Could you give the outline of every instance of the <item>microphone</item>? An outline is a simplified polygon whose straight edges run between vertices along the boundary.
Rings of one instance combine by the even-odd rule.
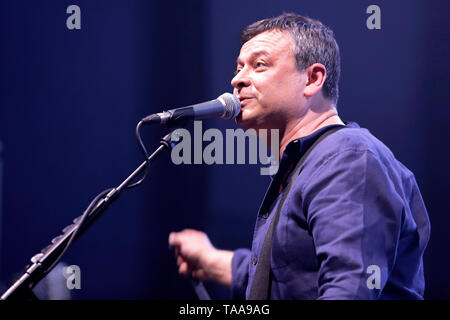
[[[142,119],[141,122],[152,124],[182,124],[189,120],[193,120],[211,118],[220,117],[229,120],[234,118],[239,114],[241,107],[239,99],[230,93],[224,93],[216,99],[201,103],[185,107],[170,110],[150,115]]]

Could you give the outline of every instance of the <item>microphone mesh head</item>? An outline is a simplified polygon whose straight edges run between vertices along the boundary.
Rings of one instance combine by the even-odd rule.
[[[239,113],[241,109],[241,105],[239,100],[237,97],[230,93],[225,93],[216,98],[219,100],[223,103],[225,111],[221,117],[228,120],[235,118]]]

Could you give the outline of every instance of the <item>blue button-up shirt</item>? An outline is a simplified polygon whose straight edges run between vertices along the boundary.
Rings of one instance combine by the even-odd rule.
[[[430,225],[426,209],[413,174],[395,158],[389,149],[366,130],[361,128],[355,123],[348,123],[347,127],[328,136],[315,147],[307,158],[282,208],[274,236],[272,249],[270,299],[422,299],[424,294],[423,253],[430,236]],[[267,231],[290,177],[289,172],[305,151],[330,126],[321,129],[308,136],[291,141],[283,154],[278,172],[273,178],[257,217],[251,250],[239,249],[234,252],[232,263],[232,292],[236,299],[248,298],[258,263],[258,259]]]

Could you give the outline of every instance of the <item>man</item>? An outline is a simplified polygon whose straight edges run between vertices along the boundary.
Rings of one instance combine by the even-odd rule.
[[[255,276],[267,231],[288,183],[295,179],[282,208],[271,245],[269,299],[423,299],[424,281],[422,257],[429,238],[430,229],[428,216],[413,174],[397,161],[385,145],[355,123],[344,123],[337,114],[338,84],[340,69],[339,49],[331,30],[318,21],[295,14],[284,14],[278,17],[259,21],[247,27],[241,35],[242,47],[237,62],[236,74],[231,83],[242,105],[242,109],[236,120],[244,129],[279,129],[280,145],[280,168],[274,177],[258,214],[251,250],[239,249],[233,252],[214,248],[204,232],[189,230],[170,234],[168,243],[175,248],[180,274],[189,274],[201,280],[211,280],[230,287],[235,298],[253,298],[252,287],[257,285]],[[311,145],[326,131],[339,127],[343,128],[328,135],[313,148],[302,164],[300,174],[292,178],[292,170]]]

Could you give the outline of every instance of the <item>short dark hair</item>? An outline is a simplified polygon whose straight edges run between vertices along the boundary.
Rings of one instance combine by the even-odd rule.
[[[339,48],[334,36],[333,31],[317,20],[313,19],[293,13],[284,13],[277,17],[260,20],[248,26],[242,31],[240,40],[242,45],[257,35],[266,31],[274,30],[289,31],[293,40],[293,52],[295,56],[297,67],[301,72],[314,63],[320,63],[324,65],[327,71],[327,77],[322,89],[325,97],[331,99],[336,105],[339,95],[338,83],[340,74],[340,59]]]

